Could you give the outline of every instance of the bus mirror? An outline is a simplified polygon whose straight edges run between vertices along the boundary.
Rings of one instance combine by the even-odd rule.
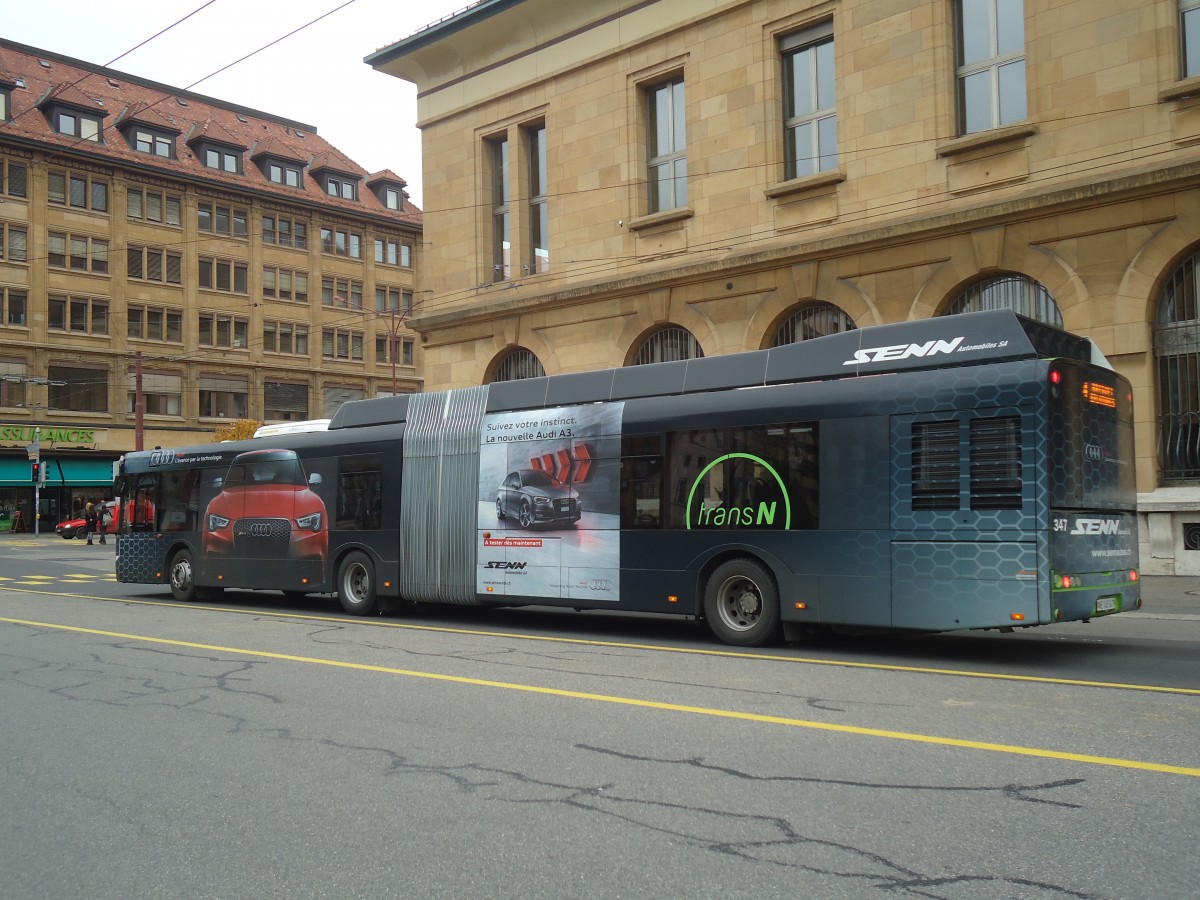
[[[224,482],[224,478],[218,477],[213,480],[212,484],[214,489],[218,491],[222,489]]]
[[[313,486],[318,485],[322,483],[322,479],[320,473],[311,473],[308,478],[308,483]]]

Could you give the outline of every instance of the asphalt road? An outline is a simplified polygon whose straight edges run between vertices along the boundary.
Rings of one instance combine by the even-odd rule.
[[[234,594],[219,604],[176,605],[165,590],[114,583],[112,550],[49,537],[0,539],[0,898],[653,897],[1192,898],[1200,881],[1200,603],[1179,586],[1155,583],[1163,599],[1142,612],[1019,633],[825,640],[746,653],[716,644],[695,624],[657,618],[442,609],[365,620],[344,617],[333,600],[311,597],[299,607],[268,593]]]

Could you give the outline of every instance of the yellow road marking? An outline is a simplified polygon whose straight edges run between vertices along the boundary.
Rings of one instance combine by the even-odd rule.
[[[888,739],[1104,766],[1200,778],[1200,767],[1189,767],[970,740],[822,722],[716,708],[712,708],[490,680],[257,650],[230,647],[4,617],[0,617],[0,622],[26,626],[193,649],[393,675],[481,687],[485,687],[664,711]]]
[[[817,658],[784,656],[759,652],[682,647],[519,633],[395,622],[373,619],[348,619],[344,617],[324,616],[286,611],[250,610],[229,607],[116,597],[102,597],[77,593],[29,590],[20,592],[59,597],[193,610],[223,612],[242,615],[349,624],[407,630],[608,648],[729,658],[942,676],[1096,688],[1194,696],[1200,696],[1200,689],[1015,674]],[[13,589],[8,585],[0,585],[0,591]],[[49,587],[40,584],[28,586]]]

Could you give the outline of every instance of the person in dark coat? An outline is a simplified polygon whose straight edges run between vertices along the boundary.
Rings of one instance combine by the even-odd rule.
[[[87,536],[87,545],[93,545],[93,536],[96,531],[99,519],[94,505],[91,501],[86,504],[84,515],[85,529]]]

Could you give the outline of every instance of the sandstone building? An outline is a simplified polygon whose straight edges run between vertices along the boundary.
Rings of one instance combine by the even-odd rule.
[[[50,528],[82,499],[110,493],[113,459],[138,445],[171,447],[210,441],[218,424],[243,417],[270,422],[326,417],[347,399],[420,389],[418,342],[403,321],[413,302],[420,251],[421,213],[407,198],[404,179],[392,172],[368,173],[306,125],[0,39],[0,528],[20,510],[30,530],[33,492],[26,450],[38,428],[48,484],[41,491],[42,528]],[[136,414],[139,384],[144,410]]]
[[[762,348],[838,330],[1004,305],[1091,337],[1135,387],[1143,571],[1200,573],[1200,323],[1196,272],[1200,257],[1200,0],[592,0],[484,0],[368,57],[373,67],[417,84],[425,166],[426,249],[420,281],[430,298],[411,325],[422,334],[426,383],[435,388]]]

